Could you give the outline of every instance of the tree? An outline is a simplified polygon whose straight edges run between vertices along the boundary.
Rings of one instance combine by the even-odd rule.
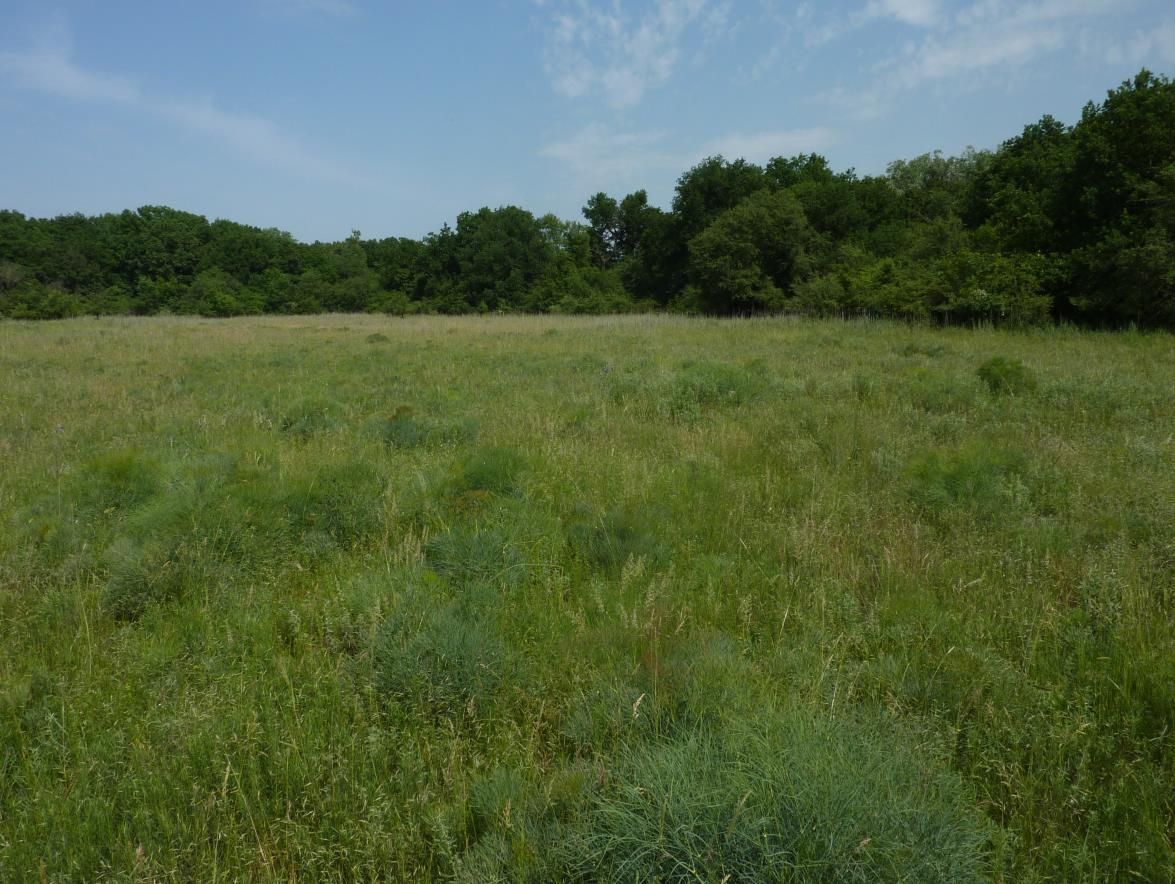
[[[680,236],[687,242],[708,227],[720,214],[736,206],[753,193],[766,187],[768,182],[761,168],[742,159],[728,162],[721,156],[714,156],[704,160],[683,174],[678,180],[673,201],[673,210],[678,219]]]
[[[806,251],[814,236],[798,199],[788,191],[775,192],[763,190],[750,195],[735,207],[721,214],[709,227],[690,242],[690,275],[697,288],[700,305],[706,312],[720,314],[739,314],[781,309],[795,282],[806,270]]]
[[[464,213],[458,217],[454,248],[458,269],[458,286],[465,294],[467,303],[476,308],[483,304],[487,309],[520,308],[526,300],[528,289],[543,275],[553,258],[553,248],[543,230],[531,213],[515,206],[508,206],[493,210],[484,208],[475,213]]]

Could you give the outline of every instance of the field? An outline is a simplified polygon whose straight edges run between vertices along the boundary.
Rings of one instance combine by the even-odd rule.
[[[1175,881],[1175,338],[1162,334],[944,329],[865,321],[387,317],[334,316],[229,320],[113,319],[0,326],[0,880],[670,880]]]

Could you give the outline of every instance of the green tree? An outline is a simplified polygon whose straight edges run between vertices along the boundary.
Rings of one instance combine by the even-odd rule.
[[[798,199],[789,192],[760,190],[720,215],[709,227],[690,242],[690,276],[697,289],[699,304],[705,312],[720,314],[740,314],[782,309],[795,281],[802,277],[807,268],[807,250],[814,237]]]

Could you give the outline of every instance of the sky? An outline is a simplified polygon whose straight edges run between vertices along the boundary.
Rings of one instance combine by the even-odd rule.
[[[153,0],[0,0],[0,207],[39,217],[162,205],[290,232],[302,240],[339,240],[357,228],[365,237],[423,236],[467,210],[511,204],[576,219],[588,195],[602,190],[618,196],[644,187],[653,203],[668,207],[678,175],[710,154],[762,162],[773,156],[820,152],[836,167],[876,175],[891,161],[941,149],[992,148],[1046,113],[1072,124],[1083,107],[1144,67],[1169,76],[1175,73],[1175,7],[1166,0],[837,0],[817,3],[780,0],[435,0],[419,3],[367,0]]]

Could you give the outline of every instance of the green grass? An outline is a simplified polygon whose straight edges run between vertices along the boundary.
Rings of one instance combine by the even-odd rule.
[[[117,319],[0,324],[0,880],[519,880],[1042,881],[1175,880],[1175,341],[1168,335],[942,329],[873,322],[651,318],[346,318]]]

